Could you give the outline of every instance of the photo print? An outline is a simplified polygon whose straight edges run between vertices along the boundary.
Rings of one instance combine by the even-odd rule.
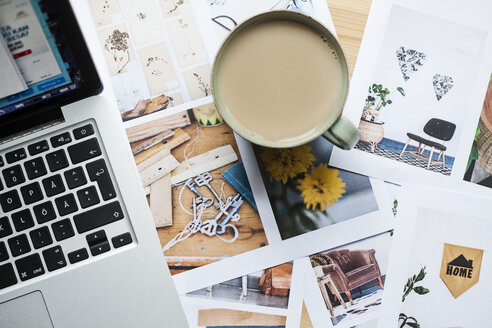
[[[190,303],[186,300],[182,303],[190,328],[206,328],[229,327],[269,327],[282,328],[286,327],[287,320],[287,316],[240,310],[221,307],[217,308],[209,306]]]
[[[111,85],[115,94],[122,119],[125,122],[184,104],[193,107],[192,101],[210,97],[210,66],[212,49],[218,44],[216,35],[212,32],[212,27],[205,18],[196,14],[201,10],[187,0],[150,0],[136,1],[122,0],[94,1],[90,0],[88,4],[95,26],[98,31],[100,44],[110,76]]]
[[[300,324],[304,293],[302,288],[304,284],[304,277],[297,272],[302,269],[296,261],[291,261],[252,273],[248,274],[198,290],[192,291],[180,297],[183,306],[191,327],[275,327],[298,328]]]
[[[478,59],[482,51],[485,34],[478,32],[475,37],[479,45],[475,51],[468,51],[469,58],[459,49],[449,49],[449,43],[456,37],[466,37],[474,34],[474,29],[463,26],[412,10],[393,5],[373,78],[374,83],[370,85],[359,125],[361,140],[355,148],[372,154],[445,175],[451,174],[461,131],[460,122],[464,122],[466,113],[463,109],[465,105],[467,88],[466,83],[472,81],[476,70],[474,60]],[[403,22],[420,21],[412,29],[402,28]],[[431,27],[438,24],[445,32],[434,35]],[[407,44],[413,44],[417,50],[409,49],[400,45],[403,40]],[[398,63],[392,60],[396,49]],[[435,72],[445,71],[449,74],[441,74]],[[466,60],[467,64],[462,64]]]
[[[492,188],[492,107],[492,74],[490,75],[488,87],[474,138],[467,165],[466,172],[463,179],[482,186]]]
[[[441,17],[436,7],[422,8],[416,4],[409,7],[396,5],[397,1],[381,1],[373,3],[376,10],[370,12],[379,22],[369,25],[364,36],[366,47],[361,48],[356,69],[352,81],[352,90],[343,113],[360,129],[361,137],[354,150],[347,152],[336,149],[330,161],[331,165],[359,173],[397,183],[417,177],[424,181],[437,181],[452,175],[456,163],[460,163],[458,171],[462,170],[461,163],[468,154],[464,155],[463,143],[469,138],[469,116],[478,115],[474,99],[469,95],[480,80],[476,77],[485,64],[484,55],[486,51],[487,31],[474,27],[475,20],[465,15],[459,23]]]
[[[192,10],[189,0],[159,0],[159,2],[164,18],[168,18],[182,14],[186,14]]]
[[[378,327],[399,327],[403,328],[420,327],[472,327],[483,326],[484,313],[488,312],[486,304],[487,291],[492,289],[492,281],[489,276],[491,268],[488,256],[492,246],[488,231],[492,228],[492,224],[487,209],[491,199],[472,195],[428,188],[414,188],[404,187],[401,197],[403,206],[400,214],[403,218],[396,226],[393,245],[391,250],[382,315]]]
[[[306,288],[305,301],[312,320],[315,326],[327,326],[327,322],[332,323],[328,326],[343,327],[352,327],[368,323],[377,317],[380,313],[392,238],[392,231],[384,233],[311,255],[303,261],[310,269],[306,276],[308,280]]]
[[[224,40],[232,29],[250,17],[263,12],[273,10],[288,10],[297,11],[315,17],[322,22],[334,33],[335,29],[326,2],[321,0],[250,0],[246,2],[239,0],[225,0],[207,1],[201,0],[208,11],[210,21],[216,34],[220,40]]]
[[[96,27],[100,27],[108,25],[122,20],[122,11],[118,0],[89,0],[88,2],[91,9]]]
[[[126,130],[145,192],[148,196],[149,204],[168,265],[172,274],[176,274],[258,248],[268,244],[251,190],[234,134],[219,115],[213,102],[131,127]]]
[[[283,149],[277,149],[254,146],[256,156],[259,168],[282,239],[285,239],[375,212],[379,209],[371,178],[350,172],[330,167],[328,163],[334,145],[321,137],[305,145],[293,148]]]
[[[293,263],[285,263],[277,266],[249,274],[192,292],[186,294],[187,296],[208,299],[220,300],[239,303],[287,309],[289,301],[289,295],[291,287]]]

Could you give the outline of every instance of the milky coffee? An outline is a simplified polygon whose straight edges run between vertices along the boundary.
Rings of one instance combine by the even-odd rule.
[[[335,121],[343,101],[346,78],[337,53],[328,40],[306,25],[292,21],[279,19],[260,23],[240,32],[233,38],[222,56],[215,82],[219,100],[225,110],[229,112],[235,121],[256,138],[273,141],[286,141],[312,134],[316,128],[330,120]]]

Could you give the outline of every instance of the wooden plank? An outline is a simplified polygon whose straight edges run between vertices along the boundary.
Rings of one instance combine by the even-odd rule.
[[[139,173],[142,172],[154,164],[160,161],[171,154],[169,149],[164,149],[136,166]]]
[[[130,143],[132,143],[146,139],[157,135],[162,132],[190,125],[191,123],[189,116],[187,112],[182,112],[148,122],[126,129],[127,136]]]
[[[137,165],[138,165],[160,152],[167,150],[171,150],[176,147],[189,140],[191,136],[180,128],[178,128],[173,131],[174,135],[166,140],[162,143],[159,143],[140,153],[135,155],[134,158]]]
[[[141,152],[174,135],[174,132],[171,130],[167,130],[163,132],[162,132],[155,136],[141,141],[135,142],[131,144],[131,148],[133,155],[135,155]]]
[[[167,256],[165,257],[168,267],[198,267],[217,262],[225,258],[226,257],[203,257],[183,256]]]
[[[239,236],[232,246],[215,237],[211,237],[198,233],[175,245],[165,252],[166,257],[171,256],[221,257],[241,254],[268,244],[258,212],[253,209],[249,203],[244,202],[239,211],[241,218],[238,224]],[[199,134],[192,156],[204,153],[212,149],[230,144],[240,158],[233,131],[225,124],[213,127],[200,127],[198,132],[195,123],[182,129],[189,134],[192,139]],[[169,240],[176,236],[191,220],[191,216],[185,213],[179,203],[179,195],[183,186],[181,185],[172,188],[173,200],[173,226],[157,230],[162,246],[166,245]],[[236,162],[223,166],[210,172],[213,178],[210,184],[216,191],[220,192],[224,181],[221,175],[224,171],[236,163]],[[181,194],[181,203],[186,207],[191,206],[192,199],[197,196],[186,187]],[[185,143],[172,150],[172,154],[180,162],[184,161],[184,150],[189,143]],[[226,196],[238,193],[226,182],[222,187]],[[214,197],[207,187],[199,187],[200,192],[207,197]],[[223,238],[232,238],[232,233],[228,230]],[[179,273],[179,267],[172,269],[172,274]],[[189,146],[187,152],[191,151]]]
[[[178,161],[172,155],[168,155],[159,161],[155,163],[141,172],[140,171],[140,176],[142,184],[145,187],[150,185],[169,173],[174,169],[179,166]]]
[[[198,315],[198,326],[239,326],[237,327],[246,326],[264,326],[266,327],[285,326],[287,317],[283,316],[266,314],[226,309],[207,309],[205,310],[199,310]]]
[[[150,197],[149,202],[150,208],[154,222],[156,228],[161,228],[171,226],[173,221],[172,218],[173,211],[172,210],[172,200],[171,179],[170,172],[149,186],[150,192]],[[170,150],[166,150],[159,153],[164,158],[170,155]]]
[[[188,159],[188,161],[183,161],[172,173],[171,183],[174,185],[184,181],[199,174],[216,169],[225,165],[229,164],[238,160],[238,157],[231,145],[227,145],[210,150],[207,152]]]

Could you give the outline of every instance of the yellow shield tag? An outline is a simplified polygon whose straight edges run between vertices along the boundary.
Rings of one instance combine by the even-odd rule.
[[[469,289],[479,281],[480,272],[483,254],[483,250],[444,243],[443,255],[440,273],[441,278],[455,298],[459,297],[462,294]]]

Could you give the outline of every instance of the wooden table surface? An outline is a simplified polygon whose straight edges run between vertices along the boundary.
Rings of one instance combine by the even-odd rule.
[[[356,62],[360,44],[365,26],[371,3],[371,0],[326,0],[331,13],[339,40],[341,43],[348,58],[350,72],[352,72]],[[305,307],[304,306],[300,328],[311,328],[312,325]]]
[[[245,200],[238,213],[242,216],[239,221],[234,223],[240,234],[234,243],[227,243],[215,237],[211,237],[198,233],[170,248],[164,255],[169,256],[181,256],[208,257],[217,258],[237,255],[268,244],[258,212]],[[225,145],[231,145],[238,156],[239,160],[209,172],[213,179],[209,184],[220,194],[221,186],[224,181],[221,176],[224,171],[241,161],[240,154],[232,130],[225,124],[214,127],[207,127],[199,126],[199,137],[194,147],[188,145],[193,142],[197,134],[197,124],[195,123],[182,129],[189,134],[191,140],[175,148],[171,152],[178,162],[184,162],[184,150],[188,153],[193,149],[192,157]],[[163,246],[185,227],[190,221],[192,217],[184,212],[179,203],[179,195],[183,185],[172,187],[173,226],[159,229],[158,234]],[[181,196],[181,202],[188,210],[192,203],[192,198],[197,197],[186,187]],[[225,182],[224,187],[225,197],[238,194]],[[205,187],[198,187],[199,191],[206,197],[213,198],[213,194]],[[223,237],[228,240],[233,237],[232,232],[228,229]]]

